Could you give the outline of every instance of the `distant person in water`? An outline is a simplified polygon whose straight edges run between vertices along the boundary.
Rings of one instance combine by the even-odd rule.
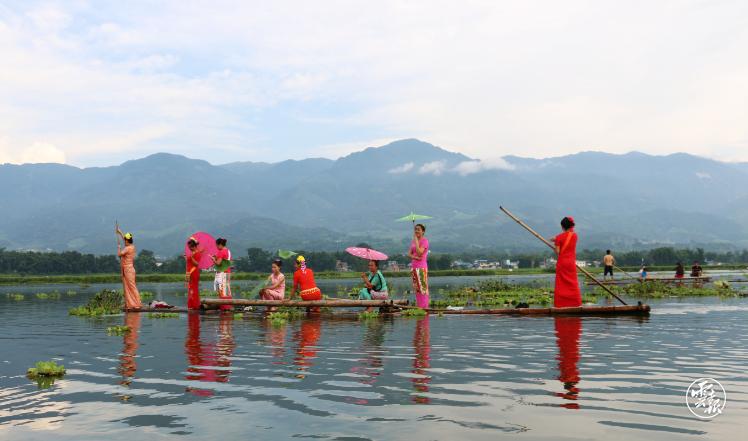
[[[321,290],[317,287],[312,269],[308,268],[304,256],[297,256],[295,263],[296,271],[294,272],[292,296],[298,292],[302,300],[307,301],[314,301],[322,299],[322,295]],[[319,308],[307,309],[307,311],[319,312]]]
[[[199,292],[200,272],[199,264],[201,257],[202,251],[199,247],[199,243],[194,237],[190,237],[187,243],[190,253],[185,255],[186,265],[186,283],[188,291],[187,302],[188,309],[200,309],[201,304]]]
[[[555,286],[554,293],[554,307],[577,307],[581,306],[581,292],[578,280],[576,262],[576,247],[578,239],[576,232],[574,231],[575,223],[573,217],[567,216],[561,220],[562,233],[556,236],[553,241],[555,245],[555,250],[558,257],[556,268]]]
[[[604,271],[604,275],[603,279],[605,280],[609,274],[612,281],[614,277],[614,273],[613,271],[615,263],[615,259],[610,250],[606,250],[606,254],[603,258]]]
[[[379,262],[375,260],[370,260],[368,264],[369,273],[362,273],[361,277],[364,283],[365,287],[360,290],[358,298],[360,300],[388,300],[388,289],[385,277],[383,275],[379,269]],[[368,307],[367,311],[373,310],[373,307]]]
[[[678,261],[675,270],[675,277],[676,279],[680,279],[684,278],[685,274],[685,269],[682,263]]]
[[[282,261],[279,259],[275,259],[271,265],[271,273],[267,279],[267,286],[260,291],[260,298],[264,300],[283,300],[285,295],[285,276],[281,271],[282,265]],[[272,312],[277,309],[274,307],[270,307],[267,312]]]
[[[427,309],[430,302],[428,280],[428,263],[427,263],[429,247],[429,240],[425,237],[426,227],[422,224],[416,224],[414,227],[414,234],[411,243],[408,255],[411,259],[411,270],[412,284],[416,299],[416,307]]]
[[[139,309],[142,307],[139,291],[136,282],[136,272],[134,266],[134,260],[136,256],[136,250],[134,244],[133,235],[130,233],[124,233],[116,226],[118,254],[120,259],[121,267],[121,275],[123,287],[125,306],[126,310]],[[120,237],[124,243],[124,247],[121,246]]]
[[[648,270],[646,266],[642,265],[642,266],[639,271],[639,275],[641,280],[646,280],[648,276]]]
[[[214,281],[214,290],[220,299],[232,299],[231,288],[231,269],[230,265],[231,261],[231,253],[227,246],[227,239],[219,237],[216,241],[216,245],[218,252],[212,258],[216,268],[216,273]],[[232,305],[221,305],[220,310],[233,310]]]
[[[693,277],[701,277],[703,273],[703,270],[701,266],[698,261],[694,261],[692,266],[691,268],[691,272],[690,276]]]

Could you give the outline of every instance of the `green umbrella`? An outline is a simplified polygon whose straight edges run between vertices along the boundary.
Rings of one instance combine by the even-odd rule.
[[[278,252],[278,256],[282,259],[288,259],[296,255],[297,255],[297,253],[289,250],[283,250],[279,249]]]
[[[410,221],[414,223],[415,223],[416,220],[422,220],[429,219],[433,218],[431,216],[415,214],[416,213],[411,212],[410,214],[398,219],[395,220],[398,221]]]

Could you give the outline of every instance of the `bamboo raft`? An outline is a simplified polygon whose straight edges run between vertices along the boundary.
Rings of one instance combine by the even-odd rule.
[[[668,284],[687,282],[696,283],[703,282],[707,283],[711,281],[711,276],[702,276],[700,277],[668,278],[648,278],[644,280],[638,279],[620,279],[600,281],[600,283],[607,285],[626,285],[635,283],[650,282],[658,282]],[[588,281],[584,283],[589,286],[596,285],[596,283]]]
[[[202,303],[208,309],[223,305],[242,306],[290,307],[371,307],[390,308],[400,306],[405,306],[409,304],[409,300],[362,300],[334,299],[312,301],[294,300],[270,300],[248,299],[222,299],[215,298],[211,299],[203,299]]]
[[[437,309],[428,309],[430,313],[446,314],[489,315],[517,315],[540,316],[600,316],[623,315],[649,315],[651,309],[649,305],[639,303],[635,305],[605,306],[589,306],[558,308],[553,307],[547,308],[514,308],[492,309],[465,309],[459,310]]]

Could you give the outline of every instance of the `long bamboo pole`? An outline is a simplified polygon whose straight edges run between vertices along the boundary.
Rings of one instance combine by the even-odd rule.
[[[635,277],[625,271],[616,265],[613,265],[613,267],[617,270],[621,272],[627,276],[632,279],[641,282],[639,283],[643,282],[641,278]]]
[[[402,305],[407,305],[408,300],[318,300],[314,301],[292,300],[267,300],[245,299],[221,299],[213,298],[211,299],[202,299],[202,303],[206,305],[227,305],[250,306],[278,306],[301,307],[358,307],[362,306],[371,307],[392,307]]]
[[[508,210],[501,206],[500,205],[500,210],[504,212],[508,216],[548,246],[555,251],[555,246],[514,215]],[[596,284],[622,303],[624,305],[628,304],[618,296],[610,289],[598,280],[584,268],[577,264],[576,267],[584,274]]]

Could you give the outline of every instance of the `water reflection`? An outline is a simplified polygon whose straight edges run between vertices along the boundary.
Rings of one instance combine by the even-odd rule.
[[[432,378],[427,374],[430,367],[430,352],[431,348],[430,341],[429,315],[417,320],[414,334],[413,345],[415,351],[415,355],[411,372],[416,375],[412,380],[416,393],[412,398],[413,402],[420,404],[429,404],[431,399],[417,393],[427,393],[429,390],[429,384]]]
[[[137,370],[137,350],[139,346],[139,335],[141,324],[141,313],[125,313],[124,318],[124,325],[130,328],[130,332],[124,333],[123,340],[123,349],[120,357],[119,372],[122,377],[120,384],[124,386],[129,386]]]
[[[577,401],[580,391],[577,386],[580,381],[578,365],[580,358],[580,352],[579,345],[582,328],[582,322],[580,317],[555,317],[555,329],[556,341],[558,348],[558,357],[557,355],[559,375],[558,378],[563,385],[565,392],[556,393],[555,395],[570,402],[565,402],[559,406],[569,409],[579,409],[580,407]]]
[[[217,327],[218,335],[217,342],[205,342],[201,335],[202,320],[199,313],[188,313],[187,337],[185,341],[185,351],[188,361],[186,380],[209,382],[228,382],[231,374],[231,358],[236,346],[233,334],[233,317],[229,314],[220,314]],[[213,391],[209,390],[189,387],[188,391],[199,396],[213,396]]]
[[[313,365],[313,361],[317,356],[317,345],[321,335],[321,317],[312,315],[302,321],[300,328],[294,335],[293,339],[297,344],[296,356],[294,358],[294,365],[297,366],[297,370],[302,371],[295,376],[298,378],[305,378],[304,372],[308,371]]]

